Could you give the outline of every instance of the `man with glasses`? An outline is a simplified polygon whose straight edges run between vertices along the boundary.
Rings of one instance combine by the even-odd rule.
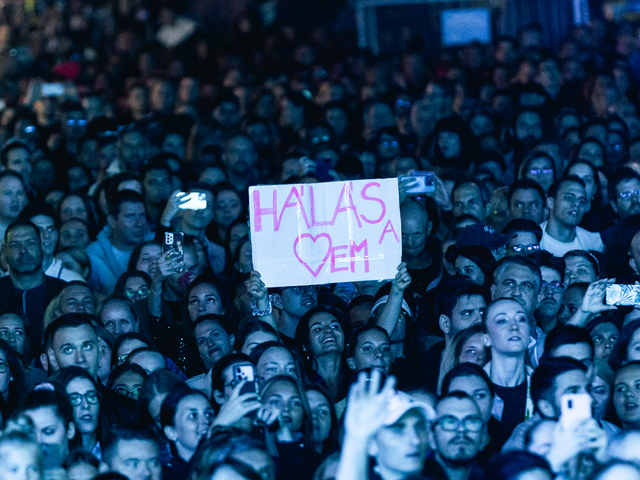
[[[430,443],[435,449],[435,462],[446,474],[449,480],[466,480],[474,476],[474,471],[478,468],[475,460],[482,447],[484,421],[483,421],[480,409],[472,397],[462,391],[453,391],[442,397],[436,405],[436,419],[433,423],[430,435]],[[436,465],[428,471],[438,470]]]
[[[565,285],[562,281],[562,277],[564,270],[564,262],[561,258],[556,257],[545,251],[538,251],[530,257],[540,266],[542,279],[541,288],[538,298],[537,307],[534,314],[538,325],[544,333],[548,333],[556,327],[558,314],[562,303],[561,301]]]
[[[556,256],[561,257],[572,250],[602,251],[604,247],[599,233],[590,232],[578,226],[582,220],[586,210],[587,202],[585,184],[582,179],[574,175],[569,175],[554,182],[549,189],[549,195],[547,199],[547,206],[550,212],[548,221],[541,224],[543,235],[540,244],[542,248]]]
[[[317,295],[320,287],[316,285],[310,286],[296,286],[273,290],[273,307],[278,309],[280,313],[277,321],[277,325],[282,341],[290,346],[296,346],[294,341],[296,329],[300,320],[305,313],[317,305]]]
[[[532,220],[521,218],[516,218],[508,223],[503,230],[503,234],[507,234],[511,237],[506,246],[506,256],[512,256],[519,255],[526,256],[531,254],[540,250],[540,241],[542,237],[542,231],[539,225]]]

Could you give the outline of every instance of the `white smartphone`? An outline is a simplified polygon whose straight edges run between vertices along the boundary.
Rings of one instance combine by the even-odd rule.
[[[205,209],[207,206],[207,200],[206,193],[200,192],[189,192],[186,197],[188,201],[178,206],[180,209],[201,210]]]
[[[586,393],[581,394],[566,394],[561,397],[561,412],[560,421],[563,428],[567,430],[574,424],[590,418],[592,417],[592,397]]]

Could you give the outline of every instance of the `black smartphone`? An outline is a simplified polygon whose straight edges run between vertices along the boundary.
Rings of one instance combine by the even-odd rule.
[[[171,251],[167,257],[168,258],[178,260],[184,260],[184,232],[165,232],[164,236],[163,247],[163,252]]]

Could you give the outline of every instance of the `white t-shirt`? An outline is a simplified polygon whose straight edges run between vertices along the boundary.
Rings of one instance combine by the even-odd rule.
[[[561,242],[551,237],[546,231],[547,221],[540,224],[543,234],[540,244],[541,248],[551,253],[555,256],[560,257],[573,250],[583,250],[587,251],[591,250],[598,251],[602,251],[604,247],[600,234],[596,232],[590,232],[580,227],[576,227],[576,235],[572,242]]]

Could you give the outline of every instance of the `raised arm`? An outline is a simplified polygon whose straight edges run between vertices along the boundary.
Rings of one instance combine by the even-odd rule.
[[[397,268],[398,272],[392,282],[391,290],[387,302],[381,308],[381,312],[376,321],[377,325],[385,329],[390,336],[396,327],[399,317],[401,311],[404,291],[411,284],[411,277],[407,270],[406,265],[403,261]]]

